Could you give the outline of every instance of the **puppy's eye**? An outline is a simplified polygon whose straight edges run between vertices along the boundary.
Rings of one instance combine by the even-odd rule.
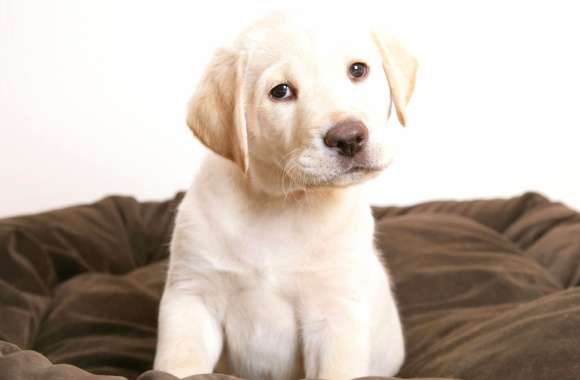
[[[278,100],[288,100],[295,96],[291,88],[288,84],[285,83],[277,85],[270,90],[270,95],[273,99]]]
[[[352,64],[351,64],[349,68],[349,75],[352,80],[355,81],[363,80],[368,74],[369,68],[368,70],[368,66],[364,63],[360,62],[356,62]]]

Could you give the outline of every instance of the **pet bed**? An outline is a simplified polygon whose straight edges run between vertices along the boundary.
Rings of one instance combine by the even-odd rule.
[[[375,207],[377,245],[389,263],[404,324],[408,355],[399,377],[483,380],[580,379],[580,214],[561,204],[552,202],[539,194],[530,193],[511,199],[432,202],[410,207]],[[163,202],[139,202],[129,197],[109,197],[93,204],[0,220],[0,380],[110,380],[114,379],[175,380],[171,375],[151,370],[155,347],[157,308],[163,286],[169,239],[176,207],[182,194]],[[200,375],[187,378],[193,380],[222,380],[235,378],[222,375]]]

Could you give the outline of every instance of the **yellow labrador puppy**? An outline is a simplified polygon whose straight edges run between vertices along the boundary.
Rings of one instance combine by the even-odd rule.
[[[405,108],[413,89],[417,61],[387,35],[350,24],[324,22],[323,26],[284,14],[273,14],[244,31],[232,46],[217,51],[189,105],[188,126],[213,153],[207,158],[179,208],[172,242],[169,273],[160,308],[159,335],[155,367],[181,377],[200,373],[226,372],[250,379],[347,379],[370,375],[394,375],[404,360],[404,341],[397,308],[386,271],[373,244],[374,223],[370,208],[357,184],[377,175],[391,161],[397,125],[388,121],[392,103],[401,124],[405,124]]]

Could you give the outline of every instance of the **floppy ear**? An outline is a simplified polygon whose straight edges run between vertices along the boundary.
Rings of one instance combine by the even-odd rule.
[[[236,163],[245,174],[248,169],[248,149],[244,99],[243,93],[246,63],[246,56],[233,51],[223,49],[216,52],[204,74],[193,97],[189,104],[187,120],[187,124],[197,138],[207,147],[219,155]]]
[[[410,99],[414,89],[416,73],[418,65],[417,61],[400,43],[383,31],[375,31],[373,33],[373,37],[381,53],[383,61],[383,68],[389,83],[392,99],[394,103],[399,121],[404,127],[406,122],[406,106]]]

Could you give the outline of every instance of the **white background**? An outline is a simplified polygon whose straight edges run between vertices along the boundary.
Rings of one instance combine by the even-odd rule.
[[[194,141],[184,122],[185,105],[212,50],[235,30],[268,7],[281,6],[289,2],[248,0],[235,2],[213,1],[0,0],[0,216],[37,211],[82,202],[89,202],[112,193],[133,195],[141,199],[163,199],[188,186],[204,150]],[[580,96],[580,13],[572,1],[408,1],[344,2],[347,7],[365,8],[391,27],[418,56],[421,63],[416,94],[412,101],[405,145],[398,159],[384,176],[370,185],[373,203],[406,204],[429,199],[510,196],[532,189],[580,209]],[[321,18],[332,17],[333,10],[322,7]]]

